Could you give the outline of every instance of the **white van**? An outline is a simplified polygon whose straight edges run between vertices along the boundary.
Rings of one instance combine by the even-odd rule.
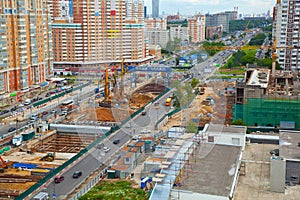
[[[26,99],[24,103],[25,106],[30,105],[32,103],[31,99]]]
[[[42,192],[38,193],[38,194],[34,196],[33,200],[48,200],[49,198],[49,194],[46,192]]]

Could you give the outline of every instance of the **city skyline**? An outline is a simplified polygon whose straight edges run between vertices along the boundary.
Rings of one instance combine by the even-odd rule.
[[[203,0],[189,0],[185,1],[175,0],[166,0],[160,1],[159,10],[161,16],[162,12],[169,14],[175,14],[179,11],[180,14],[185,15],[192,15],[199,12],[203,14],[210,13],[215,13],[222,12],[230,10],[234,10],[234,7],[238,6],[238,14],[253,14],[266,13],[269,9],[272,13],[272,8],[275,6],[276,2],[275,0],[217,0],[213,0],[209,1]],[[147,6],[147,11],[149,15],[152,10],[152,0],[145,0],[145,6]]]

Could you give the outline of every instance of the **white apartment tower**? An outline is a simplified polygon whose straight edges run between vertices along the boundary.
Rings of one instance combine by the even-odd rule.
[[[274,18],[273,25],[273,39],[277,38],[276,39],[277,56],[277,60],[281,67],[286,70],[291,70],[300,69],[300,60],[299,56],[300,48],[300,34],[299,30],[300,22],[300,0],[277,0],[276,6],[274,8],[273,20]]]

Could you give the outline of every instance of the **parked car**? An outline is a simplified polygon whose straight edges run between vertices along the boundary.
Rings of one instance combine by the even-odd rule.
[[[80,171],[75,171],[73,174],[73,178],[79,178],[82,174],[82,172]]]
[[[145,111],[144,111],[140,114],[143,116],[144,116],[148,113]]]
[[[8,129],[8,132],[12,132],[16,130],[16,128],[14,127],[12,127]]]
[[[43,111],[42,113],[43,115],[47,115],[48,113],[48,111]]]
[[[115,139],[113,142],[113,144],[117,144],[121,141],[119,139]]]
[[[103,149],[104,152],[106,153],[110,151],[110,148],[104,146]]]
[[[54,180],[55,183],[59,183],[63,181],[64,180],[64,176],[56,176]]]

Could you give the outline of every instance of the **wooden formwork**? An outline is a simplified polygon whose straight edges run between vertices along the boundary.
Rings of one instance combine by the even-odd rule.
[[[73,153],[77,153],[86,147],[99,137],[99,136],[90,135],[78,134],[62,133],[58,133],[60,134],[57,134],[49,140],[45,141],[41,140],[35,147],[36,151],[43,152],[54,152]]]

